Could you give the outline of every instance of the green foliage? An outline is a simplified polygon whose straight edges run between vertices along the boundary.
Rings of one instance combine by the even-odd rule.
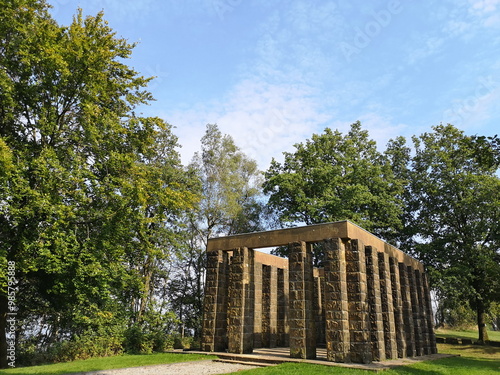
[[[492,153],[493,146],[486,146],[483,138],[479,145],[473,137],[468,136],[451,125],[433,127],[433,132],[413,138],[416,153],[411,162],[407,199],[408,212],[406,225],[412,227],[414,235],[411,250],[427,265],[433,287],[437,290],[439,298],[445,299],[456,306],[465,299],[477,312],[480,340],[487,340],[485,328],[485,315],[492,302],[500,300],[500,179],[496,173],[498,165],[492,161],[496,157]]]
[[[94,357],[106,357],[121,354],[123,350],[122,346],[123,332],[119,331],[89,331],[85,332],[81,335],[76,336],[74,340],[58,343],[52,350],[52,356],[51,361],[56,362],[66,362],[81,359],[86,359]]]
[[[453,305],[449,304],[446,300],[440,302],[441,303],[436,314],[440,317],[441,323],[444,327],[451,327],[454,329],[467,329],[473,327],[477,324],[475,312],[471,308],[467,302]]]
[[[169,337],[172,341],[173,345],[169,348],[172,349],[200,349],[200,343],[198,339],[192,336],[186,336],[182,337],[181,335],[177,333],[178,334],[174,334]]]
[[[311,224],[331,221],[350,220],[366,229],[386,238],[390,238],[401,226],[400,217],[403,207],[398,195],[402,193],[402,182],[395,177],[388,158],[376,150],[376,143],[370,139],[367,131],[361,129],[361,124],[358,122],[351,125],[350,131],[345,135],[327,128],[323,134],[312,136],[311,140],[295,145],[296,151],[292,153],[284,153],[285,158],[283,164],[273,160],[270,167],[265,174],[264,192],[270,195],[269,203],[273,209],[277,211],[280,219],[284,224],[291,225],[299,223]]]
[[[150,331],[144,331],[144,328],[137,324],[135,324],[127,329],[124,336],[124,351],[131,354],[150,354],[154,352],[164,352],[168,350],[172,350],[175,346],[177,338],[176,334],[168,334],[160,330]]]
[[[254,231],[260,229],[261,224],[259,214],[262,210],[259,200],[261,182],[261,174],[255,161],[248,158],[235,144],[231,136],[222,134],[216,125],[209,124],[201,141],[201,153],[196,153],[191,164],[192,168],[197,172],[202,183],[202,199],[200,203],[198,219],[201,223],[205,239],[218,235],[227,235]]]
[[[201,152],[195,154],[189,170],[200,180],[199,190],[201,197],[199,204],[186,219],[185,236],[181,242],[174,263],[175,276],[168,282],[168,292],[173,307],[181,322],[179,329],[181,336],[200,336],[203,312],[202,310],[206,255],[205,251],[208,238],[217,236],[262,230],[265,226],[266,214],[261,189],[261,173],[258,169],[256,162],[248,158],[237,146],[229,135],[223,135],[216,125],[209,124],[201,141]]]
[[[133,354],[148,354],[152,353],[153,349],[153,344],[152,339],[149,335],[145,333],[140,325],[136,324],[129,327],[125,333],[125,352]]]
[[[489,322],[493,330],[500,332],[500,301],[496,301],[491,304],[488,314],[488,315]]]
[[[106,328],[100,327],[96,330],[89,329],[81,334],[75,336],[70,340],[66,340],[58,342],[53,345],[46,351],[41,351],[34,336],[30,341],[23,342],[18,351],[17,363],[26,366],[32,366],[47,363],[53,363],[66,362],[97,357],[105,357],[117,355],[123,353],[123,339],[124,337],[123,326],[115,326]]]
[[[80,9],[69,26],[60,26],[50,17],[45,1],[13,0],[3,2],[0,8],[0,205],[0,267],[8,261],[15,262],[19,290],[18,345],[33,345],[39,351],[65,346],[61,350],[71,356],[84,356],[116,350],[114,344],[88,339],[107,327],[143,321],[146,314],[156,308],[155,302],[169,276],[167,264],[179,239],[180,217],[193,208],[199,198],[193,190],[197,179],[183,170],[177,150],[177,138],[171,133],[171,126],[158,118],[138,117],[133,110],[153,98],[145,88],[150,79],[141,76],[125,64],[135,46],[116,36],[101,14],[84,18]],[[5,311],[5,283],[2,279],[0,294],[0,311]],[[0,345],[6,342],[2,331]]]

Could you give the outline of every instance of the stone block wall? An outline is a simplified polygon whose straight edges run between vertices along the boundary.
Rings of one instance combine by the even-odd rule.
[[[332,237],[312,242],[294,241],[289,242],[290,255],[288,260],[265,254],[244,246],[231,249],[224,248],[219,250],[208,249],[202,341],[203,350],[211,352],[251,353],[255,347],[289,347],[291,358],[316,358],[316,347],[326,344],[328,361],[366,363],[374,361],[434,354],[436,350],[430,294],[426,276],[421,265],[383,242],[374,241],[362,232],[360,238]],[[314,269],[312,258],[312,244],[320,241],[324,249],[323,269]]]

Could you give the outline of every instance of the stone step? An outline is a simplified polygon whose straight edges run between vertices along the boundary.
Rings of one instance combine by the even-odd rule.
[[[218,360],[231,361],[235,361],[245,363],[252,362],[259,363],[265,365],[275,365],[287,362],[287,358],[281,358],[272,356],[260,355],[253,355],[237,354],[237,355],[229,353],[217,353]]]
[[[239,359],[240,360],[224,359],[217,359],[213,362],[218,362],[236,364],[246,365],[258,367],[266,367],[275,366],[275,364],[273,363],[258,362],[252,361],[243,360]]]

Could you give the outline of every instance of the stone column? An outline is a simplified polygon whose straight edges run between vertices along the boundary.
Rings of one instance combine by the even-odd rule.
[[[277,306],[278,302],[277,289],[277,268],[273,266],[264,265],[262,278],[263,282],[262,297],[262,346],[270,348],[276,347],[277,343]]]
[[[289,298],[289,291],[288,269],[278,269],[278,322],[277,320],[278,328],[278,339],[277,346],[282,347],[289,347],[289,331],[288,320]]]
[[[420,315],[419,317],[421,333],[421,341],[422,355],[426,355],[431,354],[429,348],[430,348],[428,328],[427,321],[427,313],[426,304],[421,276],[420,270],[414,270],[415,276],[415,284],[418,296],[419,304],[419,311]]]
[[[304,242],[296,242],[289,244],[290,253],[289,262],[289,292],[290,304],[289,315],[290,337],[290,356],[293,358],[312,359],[316,358],[315,318],[313,312],[313,300],[314,296],[313,279],[312,250],[312,245]]]
[[[427,276],[424,272],[422,275],[422,282],[424,291],[424,295],[425,307],[427,311],[427,322],[429,337],[429,354],[436,354],[437,352],[436,340],[434,332],[434,320],[432,307],[431,300],[430,290],[427,278]]]
[[[228,320],[228,351],[231,353],[243,354],[248,353],[252,353],[253,349],[254,309],[253,268],[253,250],[243,247],[234,250],[230,269]]]
[[[255,295],[254,318],[254,348],[259,348],[263,347],[262,338],[262,319],[263,299],[262,288],[263,290],[262,276],[263,264],[259,262],[254,262],[254,291]]]
[[[394,311],[394,315],[396,334],[396,338],[398,358],[405,358],[407,353],[406,342],[405,327],[403,315],[403,301],[401,293],[399,267],[397,259],[394,257],[389,257],[390,270],[391,276],[391,285],[393,296]]]
[[[386,357],[385,351],[384,330],[382,311],[381,292],[379,271],[378,258],[378,250],[370,246],[365,246],[366,273],[367,277],[367,286],[369,311],[370,333],[372,359],[376,361],[383,361]]]
[[[381,300],[383,323],[386,358],[389,359],[396,359],[398,356],[397,349],[396,332],[394,316],[394,307],[392,289],[389,256],[385,253],[378,253]]]
[[[203,311],[204,315],[202,333],[202,350],[211,352],[216,351],[225,351],[227,347],[226,337],[227,323],[227,284],[228,262],[228,253],[220,251],[212,251],[207,253],[207,264],[205,288],[205,293]]]
[[[407,266],[407,272],[408,282],[410,289],[410,293],[412,310],[414,329],[414,339],[416,356],[420,356],[423,355],[423,345],[421,323],[421,304],[418,297],[418,291],[415,278],[415,271],[411,266]]]
[[[349,319],[348,306],[347,281],[345,251],[345,246],[340,238],[332,238],[324,241],[324,280],[324,293],[325,299],[324,304],[326,332],[327,360],[337,362],[350,362],[349,350],[350,346]]]
[[[368,310],[366,268],[364,246],[362,241],[354,239],[349,242],[346,247],[346,264],[349,320],[350,338],[350,358],[352,362],[361,363],[370,363],[372,359],[370,344],[370,336]]]
[[[405,329],[406,347],[406,353],[408,357],[412,357],[416,356],[415,336],[413,314],[410,285],[409,284],[407,268],[404,263],[399,263],[400,282],[401,292],[403,304],[403,316]]]

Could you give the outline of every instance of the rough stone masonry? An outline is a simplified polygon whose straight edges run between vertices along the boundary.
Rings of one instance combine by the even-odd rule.
[[[316,347],[327,347],[327,360],[337,362],[367,363],[389,359],[412,357],[437,353],[429,288],[423,265],[411,257],[349,221],[330,223],[209,239],[207,247],[207,262],[202,339],[202,349],[209,352],[252,353],[254,348],[289,347],[291,358],[316,359]],[[254,249],[287,245],[290,251],[289,260],[260,252]],[[313,267],[312,245],[322,243],[324,257],[322,269]]]

